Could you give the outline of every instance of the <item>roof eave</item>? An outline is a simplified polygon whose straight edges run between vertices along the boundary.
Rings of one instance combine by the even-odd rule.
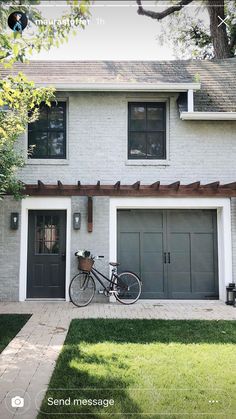
[[[236,112],[185,112],[185,111],[180,113],[180,118],[183,120],[212,120],[216,121],[231,120],[236,120]]]
[[[200,83],[77,83],[73,84],[67,83],[36,83],[35,82],[36,86],[47,87],[54,87],[58,91],[83,91],[87,92],[94,91],[107,91],[111,92],[118,91],[125,92],[129,91],[134,92],[143,92],[141,91],[150,92],[185,92],[189,90],[198,90],[202,87]]]

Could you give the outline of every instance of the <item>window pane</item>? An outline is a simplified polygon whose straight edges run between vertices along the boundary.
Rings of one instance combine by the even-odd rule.
[[[131,132],[130,135],[130,148],[129,153],[131,157],[141,158],[145,158],[146,156],[146,135],[145,133],[141,133]]]
[[[64,108],[63,106],[58,104],[57,106],[52,106],[49,112],[49,128],[52,129],[62,129],[63,131],[64,125]]]
[[[64,154],[64,133],[52,132],[49,135],[49,155],[52,156],[58,157],[59,156],[63,156]]]
[[[146,117],[145,106],[143,106],[131,105],[130,110],[130,129],[133,130],[144,130],[146,125]]]
[[[33,146],[33,150],[32,157],[43,157],[48,154],[47,145],[47,132],[36,132],[32,131],[34,132],[29,132],[29,146]]]
[[[150,130],[160,130],[164,129],[164,110],[162,107],[158,107],[154,105],[151,105],[147,107],[147,129]]]
[[[157,158],[161,159],[165,158],[164,138],[164,134],[162,133],[147,133],[147,158]]]
[[[39,119],[34,122],[30,124],[29,125],[29,130],[47,130],[48,126],[48,114],[47,107],[43,105],[43,106],[40,107],[39,112]]]

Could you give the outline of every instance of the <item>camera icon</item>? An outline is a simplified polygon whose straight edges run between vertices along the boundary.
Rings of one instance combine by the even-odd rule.
[[[13,408],[24,407],[24,398],[23,398],[19,396],[16,396],[12,398],[11,401],[11,405]]]

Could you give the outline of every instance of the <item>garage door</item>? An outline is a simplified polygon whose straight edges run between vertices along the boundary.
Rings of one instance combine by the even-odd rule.
[[[130,270],[137,273],[142,279],[143,287],[141,298],[205,299],[210,298],[218,298],[217,249],[216,210],[118,210],[118,260],[121,264],[120,270]]]

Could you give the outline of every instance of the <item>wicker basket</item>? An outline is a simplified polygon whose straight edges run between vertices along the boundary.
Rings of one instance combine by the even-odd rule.
[[[86,257],[87,258],[79,256],[78,259],[78,269],[83,271],[90,272],[94,263],[94,260],[90,258]]]

